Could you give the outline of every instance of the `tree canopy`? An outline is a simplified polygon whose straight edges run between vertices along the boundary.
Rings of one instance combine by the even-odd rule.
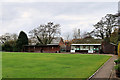
[[[34,29],[29,32],[31,35],[29,36],[36,38],[38,40],[40,44],[50,44],[54,38],[60,35],[61,33],[60,29],[60,25],[58,24],[54,24],[53,22],[49,22],[49,23],[42,25],[41,25],[38,27]]]
[[[99,38],[104,39],[107,37],[111,37],[111,35],[113,31],[117,26],[116,26],[118,23],[118,19],[115,15],[109,14],[108,14],[104,17],[98,22],[94,25],[94,28],[92,32],[91,33],[92,35]]]
[[[16,46],[18,51],[22,51],[24,45],[28,45],[28,38],[26,33],[22,31],[21,31],[16,42]]]
[[[4,33],[6,34],[0,36],[0,42],[3,43],[10,41],[16,41],[18,37],[18,35],[14,33],[12,34],[8,33]]]

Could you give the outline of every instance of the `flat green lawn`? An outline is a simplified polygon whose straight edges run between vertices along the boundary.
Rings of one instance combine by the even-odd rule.
[[[105,55],[81,54],[64,54],[46,53],[7,53],[3,52],[2,55],[2,74],[3,78],[87,78],[89,77],[102,65],[111,57],[109,56]]]

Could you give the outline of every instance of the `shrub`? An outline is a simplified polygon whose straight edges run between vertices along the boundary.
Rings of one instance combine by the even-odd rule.
[[[118,64],[115,66],[115,70],[120,72],[120,64]]]
[[[11,45],[7,42],[3,45],[2,46],[2,51],[10,51],[10,53],[13,49]]]
[[[120,64],[120,58],[119,58],[113,61],[117,64]]]

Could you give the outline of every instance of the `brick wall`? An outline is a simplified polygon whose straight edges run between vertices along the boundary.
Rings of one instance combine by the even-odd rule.
[[[58,46],[25,46],[24,49],[25,52],[38,52],[42,53],[40,52],[45,53],[57,53],[55,52],[60,51],[60,47]]]

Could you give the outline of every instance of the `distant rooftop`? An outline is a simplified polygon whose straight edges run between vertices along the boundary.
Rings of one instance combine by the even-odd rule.
[[[103,40],[101,39],[96,39],[91,38],[87,39],[77,39],[72,41],[72,44],[101,44]]]
[[[100,44],[70,44],[73,45],[102,45]]]

